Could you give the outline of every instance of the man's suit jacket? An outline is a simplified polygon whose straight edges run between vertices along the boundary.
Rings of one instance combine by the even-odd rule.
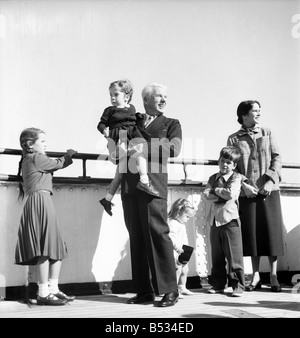
[[[148,174],[153,186],[159,191],[159,196],[162,198],[167,199],[168,191],[168,181],[167,166],[168,158],[173,157],[177,157],[180,153],[182,141],[182,131],[180,123],[177,119],[168,118],[163,115],[156,117],[153,121],[145,130],[151,135],[151,139],[148,143]],[[136,194],[136,186],[140,176],[136,173],[132,173],[134,166],[134,158],[129,159],[128,171],[129,172],[123,175],[122,186],[122,197],[126,194]]]

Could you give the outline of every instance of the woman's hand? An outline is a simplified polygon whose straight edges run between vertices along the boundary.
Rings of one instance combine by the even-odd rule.
[[[242,183],[242,188],[247,198],[252,198],[256,197],[258,193],[258,189],[246,183]]]
[[[267,181],[261,188],[260,187],[259,193],[266,196],[270,195],[272,191],[273,187],[274,184],[272,180]]]

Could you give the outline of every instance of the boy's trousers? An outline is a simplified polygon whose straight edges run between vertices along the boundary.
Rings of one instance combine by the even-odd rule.
[[[238,220],[234,219],[222,226],[216,227],[215,222],[212,226],[210,232],[212,266],[210,284],[216,289],[225,289],[227,282],[227,276],[228,274],[229,283],[228,285],[235,289],[236,288],[244,289],[245,282],[243,258],[243,250],[242,243],[241,230]],[[226,259],[228,267],[226,271]]]

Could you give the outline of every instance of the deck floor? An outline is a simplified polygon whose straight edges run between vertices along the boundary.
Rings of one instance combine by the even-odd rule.
[[[183,318],[187,319],[192,318],[300,318],[300,293],[295,293],[291,286],[283,287],[281,293],[271,293],[269,285],[264,285],[260,291],[244,292],[243,297],[231,297],[231,288],[226,289],[224,294],[210,294],[206,293],[207,287],[192,290],[195,294],[181,298],[175,306],[164,308],[160,308],[154,305],[162,298],[156,297],[155,302],[137,305],[130,305],[126,303],[127,299],[133,296],[133,294],[114,294],[83,296],[79,296],[72,302],[63,306],[54,307],[52,306],[40,306],[33,304],[31,307],[21,301],[8,301],[4,300],[0,301],[0,318],[149,318]]]

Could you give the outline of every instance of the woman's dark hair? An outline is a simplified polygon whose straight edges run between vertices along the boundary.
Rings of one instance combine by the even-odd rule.
[[[22,147],[22,154],[18,167],[19,187],[19,195],[18,199],[23,199],[24,195],[24,191],[22,183],[22,175],[21,177],[22,165],[23,159],[25,154],[28,153],[32,152],[31,147],[36,141],[39,137],[40,132],[41,133],[45,133],[41,129],[35,128],[31,127],[33,128],[27,128],[22,131],[19,138],[21,149]]]
[[[237,115],[238,117],[237,121],[241,124],[243,124],[242,116],[245,115],[247,115],[252,108],[254,103],[258,104],[260,108],[262,108],[261,107],[260,103],[256,100],[249,100],[245,101],[242,101],[239,105],[237,109]]]

